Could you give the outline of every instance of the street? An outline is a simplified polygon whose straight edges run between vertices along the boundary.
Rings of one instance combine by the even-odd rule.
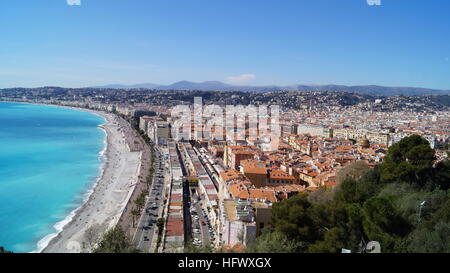
[[[203,247],[211,246],[210,245],[211,242],[208,228],[207,221],[204,214],[202,210],[201,202],[199,200],[198,202],[198,197],[195,193],[192,196],[192,205],[193,211],[195,214],[193,217],[195,220],[193,224],[193,229],[199,230],[201,232],[196,234],[198,239],[201,240]]]
[[[164,182],[165,173],[167,170],[164,165],[165,163],[159,151],[155,148],[155,154],[154,171],[153,180],[149,192],[149,196],[146,201],[145,207],[137,225],[137,230],[134,238],[137,248],[143,252],[150,252],[151,250],[152,243],[156,238],[158,232],[157,221],[159,219],[163,209],[165,183]]]

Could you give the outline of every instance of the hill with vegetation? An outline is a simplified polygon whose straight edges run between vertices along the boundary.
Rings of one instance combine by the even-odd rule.
[[[365,247],[369,241],[377,241],[381,246],[381,253],[450,253],[450,161],[435,163],[435,152],[426,140],[419,136],[412,136],[406,138],[389,148],[388,154],[382,164],[373,169],[361,171],[359,176],[347,176],[336,189],[321,189],[311,194],[301,194],[280,203],[274,205],[270,228],[265,229],[260,237],[248,247],[248,252],[283,252],[336,253],[346,249],[359,253],[366,251]],[[347,170],[348,173],[355,173],[355,170]],[[356,166],[350,165],[350,169]]]

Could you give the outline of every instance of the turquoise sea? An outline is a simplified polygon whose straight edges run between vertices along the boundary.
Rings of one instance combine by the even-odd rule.
[[[106,122],[102,117],[89,113],[60,107],[0,102],[0,245],[14,252],[30,252],[39,250],[38,243],[40,247],[44,247],[47,240],[42,239],[58,232],[63,224],[70,220],[70,214],[83,203],[96,181],[101,172],[102,159],[101,154],[105,147],[105,132],[98,126]]]

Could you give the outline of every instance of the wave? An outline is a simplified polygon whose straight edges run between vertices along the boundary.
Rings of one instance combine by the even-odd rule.
[[[83,200],[79,206],[75,209],[70,212],[62,221],[56,223],[53,227],[56,231],[56,232],[47,235],[37,242],[37,249],[29,253],[41,253],[44,249],[48,247],[49,243],[55,238],[63,231],[64,227],[70,223],[77,214],[78,211],[86,204],[93,193],[99,182],[103,176],[107,159],[106,153],[108,146],[107,137],[108,139],[108,133],[103,127],[108,121],[102,116],[96,113],[91,113],[103,118],[105,121],[105,123],[98,126],[99,129],[103,131],[105,135],[104,140],[104,148],[99,153],[99,159],[101,163],[99,167],[99,174],[96,180],[87,190],[84,194]]]

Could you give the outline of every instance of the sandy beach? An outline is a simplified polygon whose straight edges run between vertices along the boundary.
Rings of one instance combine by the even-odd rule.
[[[74,212],[64,221],[54,226],[58,229],[62,229],[58,235],[54,234],[48,236],[40,241],[38,245],[40,251],[46,253],[78,253],[83,251],[83,244],[86,240],[85,231],[92,226],[96,226],[103,232],[109,228],[114,227],[118,222],[128,202],[132,195],[137,182],[141,159],[141,152],[130,152],[120,128],[124,125],[119,124],[117,116],[110,114],[93,111],[90,112],[103,116],[108,122],[101,127],[107,132],[107,148],[104,154],[103,172],[84,205]]]

